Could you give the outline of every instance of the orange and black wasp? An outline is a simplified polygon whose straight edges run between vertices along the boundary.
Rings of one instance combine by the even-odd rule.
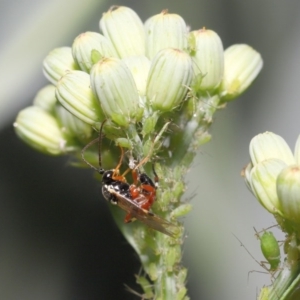
[[[177,226],[170,222],[149,211],[156,198],[156,191],[158,183],[158,178],[153,165],[152,169],[155,176],[154,182],[147,174],[139,172],[139,168],[147,162],[149,158],[148,156],[142,160],[132,169],[128,168],[124,173],[120,175],[120,169],[124,155],[124,151],[121,146],[121,156],[118,164],[115,169],[106,170],[102,167],[101,154],[101,143],[103,136],[102,132],[105,121],[101,125],[98,138],[92,141],[83,148],[81,154],[84,161],[101,175],[102,175],[102,193],[105,199],[114,205],[118,206],[127,213],[124,220],[125,223],[129,223],[137,219],[149,227],[172,237],[174,236],[174,230]],[[88,147],[98,142],[99,146],[98,148],[99,164],[99,168],[97,168],[84,159],[84,153]],[[127,183],[125,176],[130,170],[132,172],[133,180],[132,184]]]

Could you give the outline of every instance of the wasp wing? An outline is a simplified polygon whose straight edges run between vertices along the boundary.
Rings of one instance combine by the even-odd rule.
[[[160,232],[170,236],[174,237],[177,227],[177,225],[166,220],[144,209],[139,206],[139,202],[143,202],[142,195],[137,198],[133,200],[118,193],[112,189],[107,190],[115,196],[118,200],[116,204],[122,209],[131,215],[132,219],[136,219],[147,225],[149,227]]]

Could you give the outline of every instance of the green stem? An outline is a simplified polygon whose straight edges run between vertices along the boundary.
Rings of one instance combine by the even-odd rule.
[[[178,164],[178,161],[181,161],[184,165],[189,166],[193,159],[200,145],[204,144],[210,140],[210,135],[206,132],[212,123],[212,119],[214,114],[218,108],[218,104],[220,100],[219,95],[215,95],[211,97],[201,97],[197,99],[197,103],[192,117],[186,124],[182,131],[181,138],[178,142],[179,147],[176,147],[173,152],[172,161],[172,165]]]
[[[127,130],[127,135],[129,139],[129,140],[133,141],[134,145],[132,146],[134,146],[133,150],[137,158],[142,159],[142,157],[138,157],[143,154],[143,144],[139,135],[137,131],[136,126],[135,124],[130,124]]]

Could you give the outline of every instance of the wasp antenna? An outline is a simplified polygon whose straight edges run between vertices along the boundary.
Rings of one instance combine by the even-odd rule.
[[[149,151],[147,155],[135,166],[134,170],[136,170],[143,165],[147,163],[150,158],[151,154],[152,155],[155,143],[153,142]]]
[[[81,155],[84,162],[93,169],[100,173],[101,174],[102,174],[106,171],[102,168],[101,157],[101,145],[102,137],[103,125],[105,124],[106,120],[104,120],[101,125],[98,138],[95,139],[88,143],[81,151]],[[98,150],[99,168],[97,168],[90,163],[85,159],[84,154],[86,150],[97,142],[98,142],[99,145]]]
[[[147,155],[135,166],[134,170],[138,169],[138,168],[147,163],[153,153],[155,145],[156,145],[159,140],[162,136],[165,131],[167,130],[168,126],[171,122],[170,121],[166,123],[155,138],[151,146]]]
[[[81,150],[81,154],[83,161],[93,169],[99,172],[99,169],[94,166],[87,161],[84,156],[84,154],[87,149],[94,144],[98,142],[98,138],[95,139],[90,142]]]
[[[102,167],[102,159],[101,154],[102,140],[103,136],[102,135],[103,128],[105,123],[106,123],[107,119],[105,119],[102,123],[100,127],[98,139],[97,140],[99,141],[98,152],[99,169],[100,168],[99,170],[105,170]]]

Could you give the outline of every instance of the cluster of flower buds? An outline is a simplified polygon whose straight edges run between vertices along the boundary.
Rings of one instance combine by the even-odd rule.
[[[300,135],[296,143],[294,155],[283,138],[271,132],[265,132],[254,137],[250,144],[250,155],[251,161],[244,170],[244,175],[247,186],[263,206],[266,209],[271,213],[284,219],[286,224],[291,223],[294,229],[300,226]]]
[[[140,134],[144,136],[160,129],[155,127],[160,116],[166,113],[178,113],[186,101],[191,90],[193,95],[204,94],[210,96],[217,95],[223,103],[234,99],[244,92],[260,72],[263,63],[260,54],[248,45],[242,44],[233,45],[224,51],[221,39],[214,31],[205,28],[189,32],[188,27],[181,16],[169,13],[165,10],[143,22],[131,8],[114,6],[104,13],[100,21],[101,34],[96,32],[85,32],[76,37],[71,47],[56,48],[48,54],[43,63],[44,76],[53,84],[38,94],[34,105],[20,112],[15,123],[16,132],[26,142],[37,149],[52,155],[66,153],[80,147],[80,143],[91,136],[92,129],[98,129],[101,122],[105,119],[109,120],[106,125],[114,127],[115,139],[125,137],[122,133],[132,124],[139,123]],[[66,109],[66,113],[62,112],[62,108]]]

